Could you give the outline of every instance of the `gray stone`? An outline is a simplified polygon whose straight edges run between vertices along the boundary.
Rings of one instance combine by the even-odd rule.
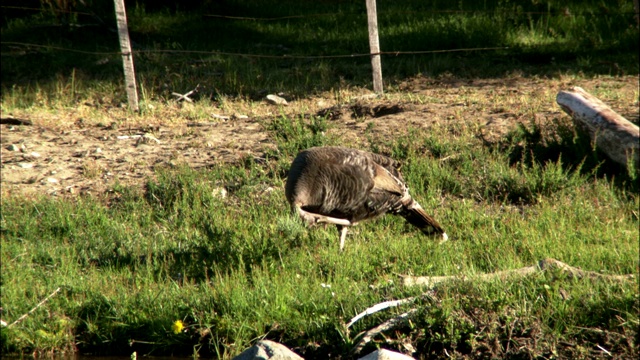
[[[279,96],[272,94],[270,94],[266,96],[267,101],[272,104],[277,105],[288,105],[288,102],[283,98]]]
[[[283,345],[269,340],[260,340],[253,346],[249,348],[237,356],[232,359],[234,360],[302,360],[304,359]]]
[[[384,349],[379,349],[357,360],[415,360],[413,357],[396,352]]]

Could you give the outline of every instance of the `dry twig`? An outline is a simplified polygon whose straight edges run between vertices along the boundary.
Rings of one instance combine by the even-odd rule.
[[[61,289],[59,286],[53,293],[52,293],[45,298],[33,308],[28,312],[24,314],[19,318],[12,323],[6,327],[10,327],[18,323],[24,319],[40,307],[52,297],[58,293]]]

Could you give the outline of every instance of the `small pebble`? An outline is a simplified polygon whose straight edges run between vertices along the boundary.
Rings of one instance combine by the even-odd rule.
[[[21,168],[26,169],[33,168],[34,165],[31,163],[18,163],[18,166]]]

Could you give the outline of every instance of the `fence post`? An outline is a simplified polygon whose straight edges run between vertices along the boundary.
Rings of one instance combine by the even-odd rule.
[[[125,79],[125,83],[129,107],[134,111],[138,111],[139,109],[138,98],[133,61],[133,54],[131,50],[125,7],[124,0],[114,0],[119,38],[120,45],[122,56]]]
[[[379,94],[383,93],[383,87],[381,67],[379,39],[378,33],[377,18],[376,0],[366,0],[367,14],[368,25],[369,41],[371,57],[373,84],[374,92]]]

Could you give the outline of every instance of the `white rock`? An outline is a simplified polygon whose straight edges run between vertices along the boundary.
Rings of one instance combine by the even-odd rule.
[[[226,120],[230,119],[230,116],[219,115],[214,113],[212,113],[212,117],[217,119]]]
[[[99,147],[97,147],[95,151],[95,153],[102,153],[102,149]]]
[[[260,340],[253,346],[249,348],[237,356],[232,359],[234,360],[302,360],[304,359],[283,345],[269,340]]]
[[[413,357],[396,352],[384,349],[379,349],[357,360],[415,360]]]
[[[227,190],[225,188],[221,187],[216,187],[218,188],[213,189],[212,194],[214,197],[225,198],[226,198],[227,194]]]
[[[18,165],[20,168],[27,169],[33,168],[34,165],[31,163],[18,163]]]
[[[47,182],[52,183],[58,183],[58,180],[56,178],[50,177],[48,179],[47,177]]]
[[[275,105],[288,105],[287,101],[283,98],[273,94],[270,94],[266,96],[267,101]]]
[[[12,144],[8,146],[7,145],[7,150],[12,151],[19,151],[20,149],[17,145],[13,144]]]

